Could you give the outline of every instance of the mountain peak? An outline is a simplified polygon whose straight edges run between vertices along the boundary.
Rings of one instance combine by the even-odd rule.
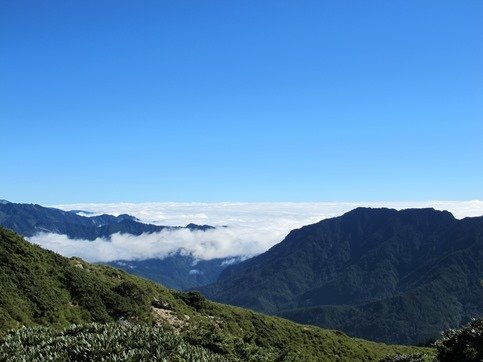
[[[214,229],[216,228],[210,225],[202,225],[191,223],[187,225],[186,224],[186,228],[190,230],[199,230],[204,231]]]
[[[398,210],[393,208],[379,207],[376,208],[372,207],[358,207],[347,212],[343,215],[370,213],[374,215],[375,214],[385,215],[392,214],[415,214],[419,215],[426,214],[453,215],[449,211],[443,210],[437,210],[432,207],[422,208],[412,208],[402,209]]]
[[[116,217],[121,220],[126,220],[139,221],[139,219],[131,215],[127,214],[121,214]]]
[[[381,208],[359,207],[346,213],[339,217],[340,219],[344,220],[350,219],[357,220],[361,222],[365,220],[378,221],[387,220],[395,218],[402,220],[406,220],[406,222],[411,222],[408,220],[428,221],[446,223],[456,220],[454,216],[449,211],[443,210],[437,210],[433,208],[411,208],[398,210],[391,208]],[[326,219],[321,222],[324,222],[333,219]]]

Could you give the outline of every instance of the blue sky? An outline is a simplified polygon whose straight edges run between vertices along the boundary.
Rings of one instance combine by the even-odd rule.
[[[82,202],[207,201],[289,201],[450,200],[483,199],[483,1],[407,1],[409,0],[351,1],[25,1],[0,1],[0,197],[13,201],[49,204]]]

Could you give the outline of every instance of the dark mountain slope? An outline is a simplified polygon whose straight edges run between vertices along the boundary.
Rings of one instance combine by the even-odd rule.
[[[152,280],[168,287],[180,290],[189,290],[209,284],[217,280],[221,272],[225,269],[228,264],[232,265],[240,262],[241,258],[220,258],[208,260],[199,260],[190,255],[184,255],[180,253],[173,253],[163,259],[151,259],[132,261],[126,261],[122,260],[106,263],[107,264],[126,271],[132,274]]]
[[[392,342],[408,343],[421,342],[436,336],[444,327],[460,325],[469,318],[483,313],[483,289],[480,282],[483,278],[483,217],[457,220],[449,213],[427,209],[394,210],[358,208],[340,217],[325,220],[293,231],[281,242],[265,253],[224,270],[215,284],[200,289],[209,297],[222,302],[242,306],[269,313],[282,315],[297,321],[338,329],[357,336]]]
[[[279,318],[266,316],[239,308],[226,306],[210,302],[197,293],[184,293],[171,291],[157,284],[127,274],[111,267],[88,264],[78,259],[68,259],[29,243],[10,231],[0,228],[0,345],[6,329],[40,325],[60,327],[73,323],[122,321],[128,324],[161,325],[163,329],[150,332],[170,339],[168,331],[175,332],[185,343],[205,348],[230,360],[307,361],[331,361],[335,359],[346,361],[358,361],[377,360],[388,355],[421,351],[432,351],[402,346],[391,346],[350,338],[339,332],[321,330],[316,327],[302,326]],[[43,345],[67,343],[70,338],[53,340],[53,329],[34,333],[35,337],[21,350],[25,353],[33,348],[38,349]],[[124,334],[133,332],[127,329],[106,327],[114,333],[123,333],[119,340],[127,339],[131,344],[136,342]],[[108,348],[104,339],[95,338],[91,342],[103,349]],[[85,339],[92,328],[100,330],[105,327],[86,326],[73,329],[86,331]],[[118,352],[123,351],[126,346],[110,346]],[[9,346],[1,345],[0,350],[14,348],[10,340]],[[144,340],[139,347],[152,344]],[[67,337],[72,334],[67,331]]]

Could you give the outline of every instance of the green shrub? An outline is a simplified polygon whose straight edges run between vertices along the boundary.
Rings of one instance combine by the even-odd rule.
[[[460,329],[453,329],[443,332],[442,338],[435,343],[435,347],[437,348],[437,359],[442,362],[460,362],[479,362],[483,361],[483,319],[475,319],[467,325]]]
[[[194,308],[198,310],[202,309],[206,304],[206,299],[200,292],[194,291],[190,291],[192,292],[180,293],[179,293],[174,294],[179,298],[185,303],[189,306]]]

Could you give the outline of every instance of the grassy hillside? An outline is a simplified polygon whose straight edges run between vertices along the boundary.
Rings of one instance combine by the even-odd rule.
[[[91,265],[78,259],[68,259],[30,244],[12,232],[0,228],[0,334],[5,336],[8,329],[24,326],[48,326],[59,328],[74,324],[93,322],[111,323],[115,322],[139,324],[147,326],[161,326],[166,333],[177,334],[186,344],[200,347],[231,360],[299,360],[310,361],[339,360],[375,360],[397,353],[412,353],[422,350],[415,347],[391,346],[350,338],[340,332],[324,330],[310,326],[304,326],[276,317],[270,317],[244,309],[210,302],[197,293],[184,293],[171,291],[161,286],[107,266]],[[429,348],[421,351],[433,353]]]

